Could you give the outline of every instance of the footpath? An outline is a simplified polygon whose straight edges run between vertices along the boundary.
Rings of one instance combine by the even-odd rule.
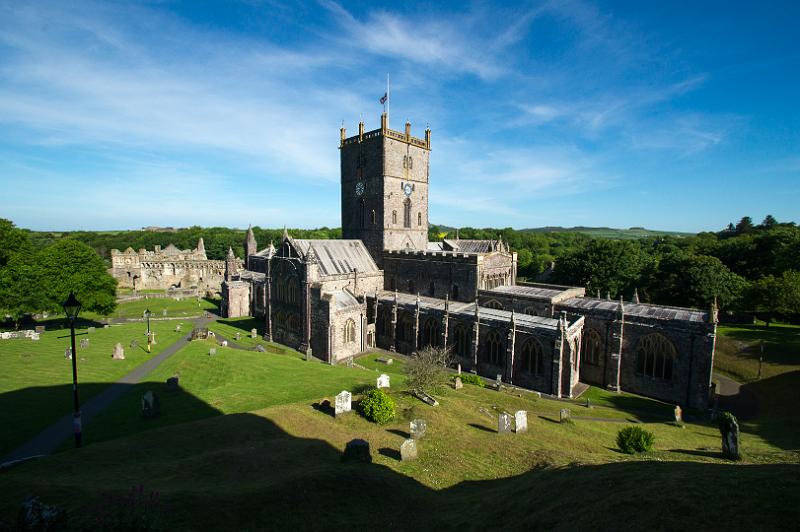
[[[190,342],[191,331],[189,333],[164,349],[158,354],[137,367],[104,390],[100,393],[81,405],[82,423],[85,427],[95,416],[104,411],[134,385],[140,382],[165,360],[173,355]],[[7,455],[0,460],[0,468],[7,463],[44,455],[50,454],[59,448],[65,440],[73,437],[73,415],[71,413],[64,416],[30,440]],[[215,318],[199,317],[194,322],[194,327],[204,327]],[[80,381],[78,389],[80,394]]]

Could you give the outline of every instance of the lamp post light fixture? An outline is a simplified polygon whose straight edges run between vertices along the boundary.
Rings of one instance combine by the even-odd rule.
[[[82,439],[81,416],[77,386],[77,354],[75,338],[75,320],[81,308],[81,304],[77,299],[73,291],[71,291],[67,299],[62,305],[70,325],[73,384],[74,411],[73,418],[73,426],[76,448],[81,447]]]
[[[147,321],[147,350],[149,354],[151,351],[151,338],[150,321],[151,311],[147,308],[144,313],[145,317]]]

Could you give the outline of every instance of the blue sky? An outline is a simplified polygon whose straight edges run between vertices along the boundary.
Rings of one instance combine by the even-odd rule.
[[[342,120],[351,134],[362,116],[368,129],[378,127],[387,72],[391,77],[391,127],[401,130],[408,119],[416,136],[432,127],[430,222],[457,226],[534,227],[547,225],[632,226],[684,231],[716,230],[744,215],[800,221],[800,45],[797,38],[800,2],[453,2],[306,2],[272,1],[210,2],[24,2],[0,0],[0,215],[30,229],[116,229],[152,226],[339,226],[338,139]]]

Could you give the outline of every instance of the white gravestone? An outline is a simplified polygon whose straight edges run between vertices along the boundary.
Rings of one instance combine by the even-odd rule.
[[[257,338],[257,330],[258,329],[254,328],[252,329],[251,330],[251,339],[253,339]]]
[[[117,360],[123,360],[125,359],[124,350],[121,343],[117,343],[114,348],[112,355],[112,359]]]
[[[211,356],[216,355],[217,351],[215,347],[214,349],[213,347],[209,349],[209,355]]]
[[[562,408],[560,411],[560,422],[562,423],[571,421],[570,420],[570,414],[571,414],[570,410],[566,408]]]
[[[415,419],[410,422],[410,432],[411,438],[416,440],[421,438],[425,436],[427,429],[427,425],[424,419]]]
[[[221,343],[222,348],[223,347],[227,347],[228,345],[228,344],[227,340],[223,340]]]
[[[515,412],[515,433],[522,433],[527,432],[527,412],[523,410]]]
[[[35,332],[30,335],[30,339],[33,341],[37,341],[40,340],[40,333],[37,333]]]
[[[463,388],[463,383],[460,377],[457,376],[454,380],[454,389],[459,390]]]
[[[71,348],[69,347],[65,348],[64,357],[71,360],[72,357],[71,352]]]
[[[335,396],[335,408],[334,412],[335,416],[337,416],[351,411],[351,402],[352,396],[350,392],[346,391],[343,391]]]
[[[502,434],[511,432],[511,416],[507,413],[503,412],[498,415],[498,433]]]
[[[409,438],[404,441],[400,448],[401,460],[404,461],[413,460],[417,459],[418,453],[416,440]]]
[[[377,379],[377,385],[376,383],[377,388],[381,389],[382,388],[390,388],[390,378],[389,376],[385,374],[381,374]]]
[[[682,414],[682,410],[680,406],[676,404],[674,411],[674,419],[676,424],[682,424],[683,422]]]

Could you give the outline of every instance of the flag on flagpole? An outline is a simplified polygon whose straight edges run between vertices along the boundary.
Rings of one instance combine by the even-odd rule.
[[[384,104],[387,102],[388,98],[388,93],[385,93],[380,99],[380,103],[383,104]]]

